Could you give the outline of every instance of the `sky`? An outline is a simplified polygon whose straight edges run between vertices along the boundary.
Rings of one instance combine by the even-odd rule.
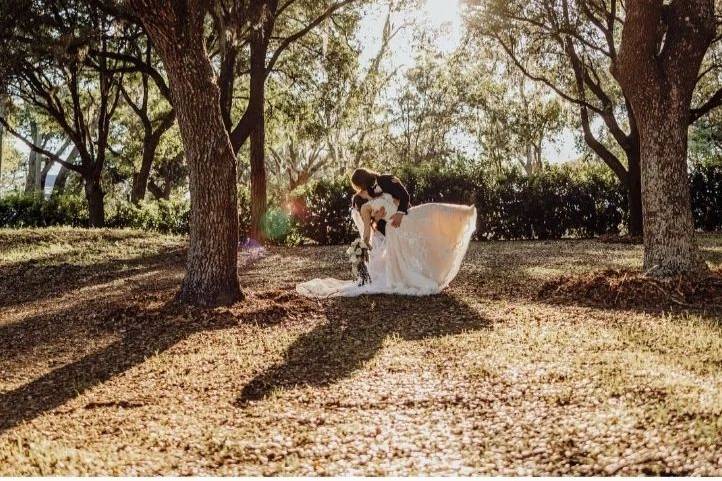
[[[441,40],[439,46],[444,53],[451,53],[459,44],[463,34],[463,24],[460,0],[424,0],[418,11],[396,16],[395,21],[413,20],[417,23],[426,23],[435,29],[443,29],[446,34]],[[383,6],[377,5],[369,8],[361,23],[359,38],[365,47],[362,53],[362,62],[368,61],[378,50],[380,42],[380,38],[387,9]],[[568,129],[559,136],[554,144],[547,142],[544,146],[543,155],[550,163],[561,163],[579,158],[580,152],[576,149],[573,131]],[[390,61],[393,66],[404,68],[412,65],[414,54],[410,28],[402,31],[392,41]]]

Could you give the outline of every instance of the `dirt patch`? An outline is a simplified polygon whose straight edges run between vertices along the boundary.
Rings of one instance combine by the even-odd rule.
[[[619,244],[642,245],[643,243],[643,237],[641,236],[620,235],[612,234],[608,234],[599,236],[598,241],[602,243],[609,244]]]
[[[718,270],[712,272],[709,277],[702,280],[694,280],[681,276],[665,280],[651,278],[637,271],[608,269],[602,271],[592,272],[580,275],[567,275],[545,282],[536,296],[539,300],[569,303],[576,303],[627,308],[646,308],[655,309],[679,306],[695,308],[722,308],[722,271]]]

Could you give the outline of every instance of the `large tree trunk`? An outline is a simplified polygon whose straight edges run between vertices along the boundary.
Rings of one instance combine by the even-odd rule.
[[[619,82],[631,106],[639,133],[644,234],[644,268],[651,276],[666,277],[681,274],[695,277],[704,274],[707,268],[701,257],[695,240],[687,171],[687,147],[690,106],[701,62],[715,34],[714,4],[712,0],[689,0],[666,5],[661,1],[630,0],[627,4],[627,14],[618,56],[612,67],[612,72]]]
[[[84,178],[84,188],[89,211],[89,222],[91,227],[103,227],[105,219],[104,204],[104,197],[105,193],[103,192],[100,180],[100,176],[89,176]]]
[[[265,68],[267,44],[264,39],[263,28],[257,28],[251,35],[251,60],[250,98],[248,107],[255,119],[250,141],[251,193],[251,225],[249,231],[250,238],[262,243],[266,238],[262,228],[262,222],[267,209],[267,204],[265,154],[265,115],[264,111],[265,95]]]
[[[188,269],[179,297],[192,304],[207,305],[225,305],[234,303],[242,297],[237,275],[238,224],[236,182],[236,159],[222,121],[219,104],[219,91],[213,79],[213,72],[202,44],[195,47],[187,47],[181,52],[175,52],[173,48],[163,47],[164,61],[168,69],[179,125],[190,170],[189,183],[191,198],[190,233],[190,247],[188,257]]]
[[[190,241],[186,275],[178,299],[192,304],[208,306],[232,304],[242,297],[237,275],[238,225],[236,179],[236,159],[221,116],[219,89],[205,49],[203,34],[204,7],[197,2],[189,2],[185,5],[162,1],[134,0],[130,3],[141,18],[162,59],[168,74],[174,107],[190,170],[189,181],[191,200],[190,227]]]
[[[641,237],[643,234],[643,213],[642,202],[641,179],[641,171],[639,154],[635,155],[627,155],[628,163],[627,188],[628,208],[629,212],[628,229],[629,235],[635,237]]]
[[[0,188],[2,185],[1,181],[2,179],[2,166],[3,162],[4,130],[4,125],[0,124]],[[4,117],[4,99],[0,96],[0,117]]]
[[[640,127],[644,232],[644,268],[654,275],[662,276],[697,273],[704,269],[704,264],[699,254],[695,240],[687,168],[687,135],[688,117],[682,105],[673,106],[665,105],[649,105],[651,117],[657,119]]]

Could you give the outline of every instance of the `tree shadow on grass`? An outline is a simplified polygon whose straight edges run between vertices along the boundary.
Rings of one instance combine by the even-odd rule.
[[[40,310],[16,322],[0,325],[0,343],[3,347],[0,371],[5,366],[16,367],[21,374],[29,375],[34,369],[22,369],[36,362],[36,347],[44,358],[39,361],[62,362],[65,357],[70,361],[37,377],[23,385],[0,393],[0,434],[60,406],[91,388],[103,383],[143,362],[149,357],[162,353],[196,333],[232,328],[242,323],[272,325],[283,321],[299,303],[285,292],[262,293],[253,303],[242,303],[232,309],[207,310],[177,304],[172,300],[179,284],[172,267],[176,260],[159,255],[150,261],[143,256],[132,261],[140,270],[133,271],[137,279],[118,269],[109,273],[111,279],[124,278],[124,283],[101,293],[93,290],[71,296],[61,309]],[[97,272],[98,266],[86,266],[87,272]],[[83,355],[94,344],[102,347]],[[155,269],[160,272],[145,276],[140,274]]]
[[[283,321],[287,314],[284,308],[270,308],[246,311],[241,314],[228,310],[206,310],[180,305],[171,301],[155,309],[142,309],[141,305],[133,305],[121,300],[111,306],[107,306],[99,317],[100,324],[110,324],[115,334],[120,334],[120,338],[107,346],[51,371],[15,389],[0,394],[0,433],[51,410],[78,396],[94,386],[101,384],[143,362],[148,358],[163,352],[196,333],[232,328],[242,323],[255,323],[261,325],[270,325]],[[82,342],[82,339],[72,339],[68,342]]]
[[[0,308],[15,306],[27,302],[36,302],[89,286],[135,276],[155,270],[176,265],[181,266],[185,257],[185,248],[174,248],[151,255],[102,262],[86,265],[61,262],[62,256],[53,258],[54,264],[48,265],[31,260],[0,267]]]
[[[181,322],[174,322],[172,313],[176,308],[171,304],[159,310],[137,313],[132,322],[125,323],[121,326],[116,325],[116,329],[125,331],[121,338],[102,349],[47,373],[24,385],[13,390],[0,394],[0,433],[12,428],[21,423],[32,419],[59,406],[90,388],[106,381],[140,363],[153,354],[164,351],[179,342],[196,329]],[[101,319],[112,323],[119,312],[110,308]]]
[[[245,386],[237,399],[236,404],[241,407],[248,402],[262,399],[277,388],[290,388],[298,385],[327,386],[350,375],[378,353],[385,338],[391,335],[397,335],[406,340],[417,340],[458,334],[469,331],[489,328],[490,323],[468,305],[448,294],[426,297],[388,296],[372,296],[329,300],[326,309],[327,322],[300,336],[286,351],[283,362],[260,374]]]

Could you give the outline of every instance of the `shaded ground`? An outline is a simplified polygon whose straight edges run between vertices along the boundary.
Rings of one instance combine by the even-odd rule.
[[[0,474],[597,474],[722,474],[722,335],[719,305],[694,298],[679,302],[608,303],[595,290],[620,283],[604,269],[634,273],[641,260],[641,246],[587,241],[474,243],[458,278],[445,294],[421,299],[385,296],[319,301],[298,298],[294,283],[315,276],[349,276],[342,247],[274,248],[261,260],[242,252],[241,280],[250,300],[233,308],[204,311],[179,307],[170,302],[183,274],[184,240],[137,232],[50,229],[0,232]],[[722,264],[722,237],[702,238],[706,257],[717,270]]]

